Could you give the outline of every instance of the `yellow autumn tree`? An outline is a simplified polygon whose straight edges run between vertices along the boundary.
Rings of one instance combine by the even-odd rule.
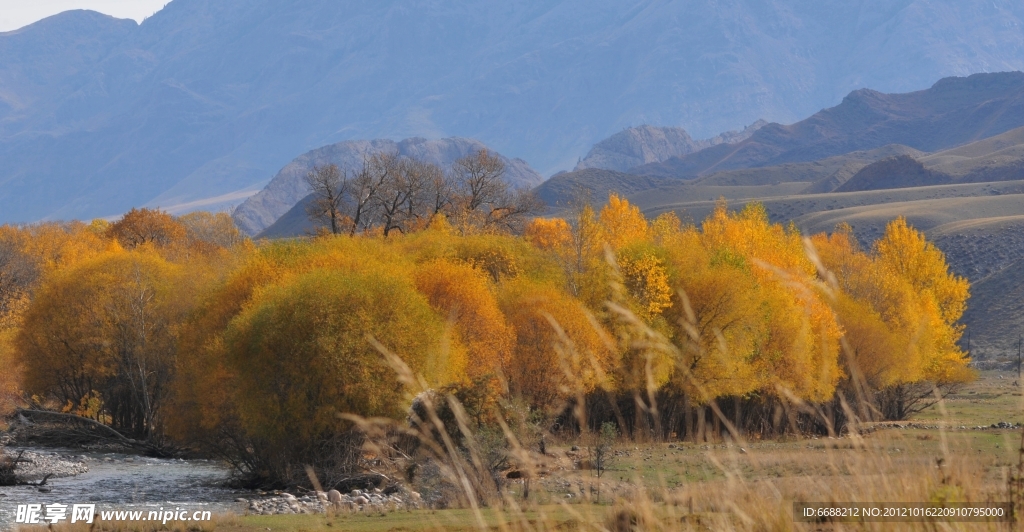
[[[450,351],[444,347],[451,344],[442,320],[408,278],[377,268],[358,270],[318,269],[288,278],[262,290],[230,324],[224,335],[228,363],[236,376],[236,404],[241,426],[264,467],[262,474],[276,478],[291,476],[285,469],[310,462],[323,479],[346,458],[328,450],[345,435],[349,426],[339,414],[401,418],[407,405],[397,375],[370,340],[374,340],[402,358],[415,373],[423,375],[432,386],[447,384]]]
[[[861,250],[849,224],[840,224],[832,234],[822,233],[811,237],[810,241],[826,273],[831,278],[823,279],[835,290],[832,307],[843,330],[843,346],[846,351],[841,358],[846,374],[850,377],[864,383],[873,390],[881,389],[898,381],[906,371],[906,367],[898,363],[896,354],[905,350],[894,323],[887,322],[880,310],[884,296],[879,280],[874,274],[875,268],[871,258]]]
[[[584,307],[563,292],[553,287],[524,280],[506,285],[500,295],[500,306],[514,332],[515,340],[507,376],[511,392],[524,398],[541,411],[549,410],[580,393],[588,393],[599,386],[610,385],[608,378],[615,366],[614,353],[609,350]]]
[[[617,260],[626,290],[636,303],[635,307],[639,315],[649,321],[658,316],[667,308],[671,306],[671,299],[672,291],[669,285],[669,277],[664,260],[656,247],[643,243],[639,243],[620,250]]]
[[[119,219],[107,228],[107,235],[111,238],[118,241],[123,247],[130,249],[148,243],[158,247],[167,247],[184,242],[188,231],[185,225],[166,212],[156,209],[137,209],[133,208]]]
[[[512,332],[500,310],[489,277],[479,269],[463,263],[455,263],[443,260],[436,260],[418,266],[413,276],[417,289],[426,296],[431,306],[453,326],[465,352],[457,360],[454,353],[449,358],[449,371],[455,374],[464,374],[473,379],[490,375],[497,376],[507,373],[513,338]]]
[[[32,295],[46,276],[58,270],[72,267],[102,252],[107,244],[101,236],[90,231],[88,226],[78,222],[62,223],[49,222],[22,226],[0,225],[0,367],[6,368],[0,376],[0,412],[8,411],[20,402],[22,394],[22,372],[24,365],[16,341],[26,311],[30,306]]]
[[[25,369],[25,388],[28,393],[50,398],[72,407],[94,398],[103,402],[102,408],[93,408],[92,414],[116,427],[142,437],[159,437],[164,406],[174,369],[177,329],[187,312],[191,294],[183,286],[180,267],[168,262],[146,246],[130,252],[116,247],[74,267],[55,272],[47,276],[27,310],[17,343]]]
[[[528,222],[524,230],[524,238],[539,249],[546,250],[561,250],[568,249],[572,241],[572,229],[566,220],[562,218],[536,218]]]
[[[902,381],[909,384],[925,380],[941,386],[955,385],[973,379],[974,373],[968,366],[968,358],[957,345],[964,327],[957,323],[965,310],[970,287],[966,280],[950,273],[944,255],[919,232],[909,226],[904,218],[900,217],[889,224],[882,238],[875,243],[874,258],[876,265],[875,275],[883,285],[887,296],[882,314],[899,324],[900,330],[909,340],[906,350],[900,353],[902,364],[912,370]],[[895,405],[888,409],[893,417],[904,417],[914,406],[909,404],[925,395],[923,390],[908,394],[904,387],[897,385],[890,394],[897,398]]]
[[[946,388],[974,378],[964,354],[957,345],[962,329],[957,323],[965,307],[968,291],[967,281],[950,274],[943,254],[901,217],[888,224],[883,238],[876,242],[871,256],[860,250],[849,226],[840,226],[831,236],[817,235],[812,241],[825,267],[833,273],[839,290],[834,307],[845,332],[849,373],[863,382],[879,398],[879,406],[885,416],[900,419],[928,404],[935,385]]]
[[[760,320],[749,360],[758,382],[757,386],[767,394],[782,390],[804,400],[823,401],[831,397],[841,376],[838,358],[841,330],[831,309],[816,286],[816,268],[806,255],[801,237],[795,229],[771,223],[762,204],[751,203],[738,213],[729,213],[723,201],[703,224],[702,243],[711,255],[711,264],[728,264],[747,270],[755,281],[757,300],[755,304]]]
[[[693,228],[677,235],[668,247],[670,261],[680,276],[672,281],[674,302],[665,317],[674,328],[672,338],[682,357],[675,361],[671,384],[675,389],[702,404],[721,396],[740,396],[757,389],[760,383],[753,362],[756,342],[761,329],[759,289],[749,265],[740,256],[720,250],[708,250],[701,241],[702,235]]]
[[[179,440],[218,447],[226,445],[243,445],[244,435],[238,413],[238,371],[229,359],[225,335],[230,324],[265,290],[311,271],[324,269],[349,271],[370,268],[385,268],[379,261],[387,249],[377,240],[361,238],[334,238],[306,241],[282,241],[257,248],[241,247],[245,257],[220,279],[212,279],[196,304],[196,309],[183,326],[177,366],[178,379],[174,382],[171,415],[168,421]],[[387,258],[400,276],[406,264],[391,254]]]
[[[599,219],[602,230],[602,238],[609,244],[613,250],[617,250],[631,243],[648,239],[649,233],[649,227],[646,219],[637,206],[631,204],[625,199],[614,193],[609,196],[608,204],[600,210]]]

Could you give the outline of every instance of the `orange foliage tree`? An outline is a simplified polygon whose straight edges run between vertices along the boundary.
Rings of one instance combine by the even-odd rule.
[[[378,347],[397,353],[429,385],[456,395],[493,376],[489,393],[553,416],[611,396],[612,407],[593,414],[641,420],[658,412],[682,412],[688,420],[662,432],[694,435],[693,411],[730,408],[732,422],[743,427],[745,411],[764,422],[766,408],[837,401],[837,390],[868,399],[877,414],[898,419],[923,405],[924,390],[953,386],[974,377],[957,345],[968,292],[967,281],[950,274],[942,253],[902,219],[895,220],[869,252],[861,251],[849,227],[808,239],[817,253],[807,254],[807,240],[793,227],[771,223],[763,206],[753,203],[734,213],[722,202],[700,226],[684,224],[671,212],[648,221],[638,207],[614,193],[598,212],[585,203],[573,206],[567,218],[533,219],[518,238],[492,228],[518,196],[494,182],[499,166],[479,154],[464,161],[448,200],[422,212],[413,223],[383,223],[393,231],[255,244],[242,237],[226,214],[193,213],[177,218],[158,210],[134,209],[118,221],[0,228],[0,362],[20,369],[0,377],[0,393],[23,401],[22,390],[49,406],[87,415],[139,435],[157,437],[164,432],[182,441],[225,450],[251,473],[266,479],[300,479],[304,459],[327,477],[351,465],[350,424],[338,415],[404,417],[408,398]],[[376,225],[371,201],[359,227]]]
[[[849,354],[849,373],[858,380],[850,385],[861,385],[860,394],[877,392],[881,413],[887,417],[900,419],[931,404],[936,386],[948,393],[959,385],[974,378],[966,357],[957,344],[963,329],[957,322],[963,314],[969,294],[968,281],[950,273],[944,255],[901,217],[889,224],[870,255],[860,250],[849,227],[841,226],[830,236],[818,235],[812,240],[825,267],[834,273],[840,292],[836,309],[844,328]]]
[[[148,249],[129,252],[115,248],[76,266],[50,275],[40,287],[25,315],[17,342],[25,367],[25,387],[27,392],[43,397],[50,397],[71,409],[83,407],[93,399],[102,401],[87,408],[89,415],[140,437],[153,438],[159,436],[164,401],[173,372],[177,326],[183,319],[190,301],[179,268]]]
[[[498,306],[492,283],[484,272],[472,266],[443,260],[436,260],[418,266],[414,274],[416,288],[426,296],[431,306],[455,328],[457,335],[471,360],[458,360],[457,374],[463,372],[471,379],[503,375],[507,373],[513,334]]]
[[[523,280],[506,286],[501,295],[501,308],[515,332],[515,344],[507,375],[510,390],[541,409],[555,408],[570,398],[611,384],[608,380],[615,363],[613,356],[583,306],[556,288]]]
[[[188,232],[186,226],[169,214],[158,209],[138,209],[134,208],[117,221],[109,225],[107,232],[108,236],[118,242],[127,249],[131,249],[147,243],[160,247],[166,247],[183,242]]]

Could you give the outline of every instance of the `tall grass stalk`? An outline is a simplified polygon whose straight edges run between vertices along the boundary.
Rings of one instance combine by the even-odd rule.
[[[989,456],[976,456],[968,437],[945,429],[953,421],[945,408],[944,395],[935,389],[935,402],[944,421],[938,423],[938,446],[933,445],[931,433],[910,435],[894,431],[875,431],[873,407],[855,366],[849,372],[855,397],[838,396],[837,404],[848,422],[841,433],[820,405],[808,404],[784,389],[776,390],[789,415],[813,416],[825,426],[827,436],[815,436],[795,430],[777,440],[750,440],[713,401],[707,406],[723,430],[695,443],[681,443],[672,450],[657,439],[661,428],[654,429],[654,440],[641,443],[621,436],[608,452],[676,453],[703,457],[705,480],[671,484],[666,471],[657,472],[654,479],[643,477],[639,470],[618,470],[601,476],[597,470],[564,471],[558,467],[571,462],[567,447],[590,436],[543,435],[553,452],[543,454],[524,442],[524,429],[496,416],[501,441],[477,432],[455,396],[439,397],[397,355],[374,341],[410,394],[423,404],[425,416],[412,416],[407,424],[349,416],[369,437],[372,453],[391,455],[397,437],[416,442],[416,454],[407,456],[410,463],[430,463],[448,489],[445,505],[472,509],[473,526],[481,530],[536,531],[573,529],[607,531],[644,530],[734,530],[739,531],[844,530],[1002,530],[1006,523],[862,523],[825,525],[799,522],[793,516],[793,501],[849,503],[888,502],[995,502],[1024,499],[1024,439],[1016,469],[994,467]],[[649,354],[645,372],[647,386],[634,397],[642,412],[660,424],[658,397],[650,362],[654,353],[665,353],[680,361],[682,349],[648,326],[625,305],[609,301],[607,311],[629,331],[632,347]],[[559,334],[560,368],[573,383],[571,367],[583,357],[554,319],[551,324]],[[568,386],[577,400],[569,404],[580,429],[588,431],[583,386]],[[820,285],[801,289],[835,293],[835,276],[823,269],[812,248],[807,250],[819,269]],[[681,293],[688,323],[682,324],[694,346],[699,342],[694,314]],[[554,489],[544,478],[569,480],[570,489]],[[442,421],[441,408],[453,412],[457,431]],[[552,507],[571,517],[570,523],[551,516]],[[518,478],[510,482],[504,470],[516,470]],[[691,385],[700,391],[701,383],[689,376]],[[593,451],[577,463],[594,460]]]

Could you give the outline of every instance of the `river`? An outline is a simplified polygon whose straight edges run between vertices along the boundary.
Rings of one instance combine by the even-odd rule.
[[[34,486],[0,487],[0,530],[10,529],[14,523],[17,506],[21,504],[95,504],[97,512],[108,510],[175,510],[210,510],[213,514],[244,511],[246,505],[235,502],[236,497],[252,497],[252,492],[221,487],[230,472],[223,464],[213,461],[150,458],[126,454],[65,449],[8,447],[8,451],[16,452],[23,449],[44,455],[58,456],[85,463],[89,471],[75,476],[49,479],[44,487],[50,490],[44,493]]]

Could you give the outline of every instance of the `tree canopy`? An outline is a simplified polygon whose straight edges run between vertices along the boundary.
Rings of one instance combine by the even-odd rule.
[[[319,168],[309,178],[341,195],[316,204],[334,230],[312,238],[253,243],[242,237],[225,214],[195,213],[179,217],[148,209],[133,210],[117,221],[0,227],[0,363],[0,395],[5,405],[32,404],[87,416],[130,434],[226,449],[264,475],[280,477],[310,453],[336,464],[326,445],[352,430],[347,415],[402,418],[411,400],[380,350],[394,353],[431,388],[460,392],[485,384],[494,401],[518,402],[547,417],[610,398],[619,421],[631,407],[640,418],[662,412],[701,412],[725,399],[757,409],[765,405],[828,404],[841,394],[866,396],[877,417],[903,418],[937,387],[954,386],[974,377],[958,344],[970,286],[950,272],[942,253],[900,217],[869,250],[861,249],[848,226],[807,238],[794,228],[771,223],[763,207],[754,202],[736,213],[722,203],[699,226],[684,224],[671,212],[650,220],[625,199],[612,194],[604,208],[576,205],[565,218],[537,218],[510,223],[502,209],[517,196],[493,180],[502,170],[494,158],[482,152],[460,162],[447,178],[417,162],[381,156],[356,176]],[[673,430],[691,438],[693,422]],[[396,171],[409,180],[384,183]]]

